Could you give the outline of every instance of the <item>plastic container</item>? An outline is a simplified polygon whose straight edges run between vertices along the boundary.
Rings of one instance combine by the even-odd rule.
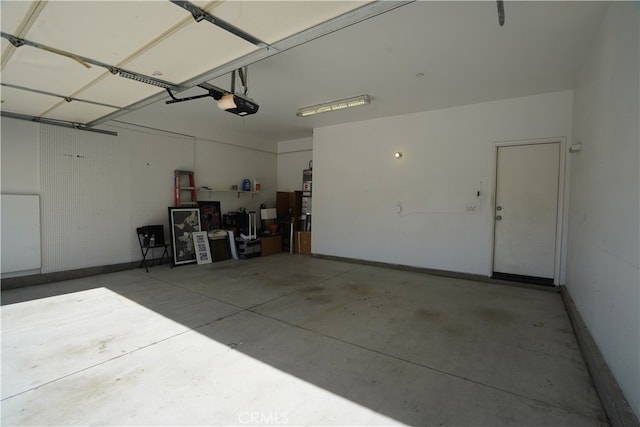
[[[257,179],[254,179],[253,182],[253,190],[254,192],[258,192],[261,191],[261,181]]]
[[[242,183],[242,191],[251,191],[251,185],[252,187],[251,180],[248,179],[244,179]]]

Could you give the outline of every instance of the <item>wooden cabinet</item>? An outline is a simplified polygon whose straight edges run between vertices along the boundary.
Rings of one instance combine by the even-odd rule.
[[[282,237],[278,235],[274,236],[261,236],[262,245],[261,250],[261,255],[264,256],[273,255],[282,252]]]
[[[282,236],[282,250],[293,253],[294,249],[295,231],[300,230],[300,219],[302,207],[302,191],[296,191],[294,192],[276,192],[276,208],[279,228]]]
[[[297,191],[293,192],[276,192],[276,207],[277,215],[279,218],[291,216],[299,220],[301,214],[302,204],[302,191]]]

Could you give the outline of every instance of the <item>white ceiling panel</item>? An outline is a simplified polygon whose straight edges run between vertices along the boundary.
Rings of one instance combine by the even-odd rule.
[[[257,47],[205,21],[198,23],[194,21],[191,25],[187,26],[124,65],[123,68],[147,75],[152,75],[156,73],[158,78],[176,83],[180,83],[258,49]]]
[[[2,31],[15,35],[23,21],[27,18],[27,14],[32,6],[36,2],[28,1],[3,1],[0,2],[0,20],[2,28]]]
[[[11,46],[11,45],[5,38],[1,39],[1,43],[0,47],[3,57],[7,51]]]
[[[83,86],[101,75],[106,70],[102,68],[93,66],[88,68],[71,58],[27,46],[22,46],[15,51],[9,62],[2,71],[2,82],[20,86],[25,86],[62,95],[70,95]]]
[[[209,10],[210,13],[240,28],[267,43],[271,44],[309,28],[324,22],[369,3],[369,1],[227,1],[218,3]]]
[[[167,1],[55,1],[46,3],[46,6],[25,38],[96,60],[115,66],[135,52],[178,23],[185,20],[184,10]]]
[[[106,73],[104,77],[91,84],[91,85],[74,95],[77,98],[90,100],[101,103],[115,106],[123,108],[140,100],[164,91],[162,88],[146,84]]]
[[[254,63],[279,51],[257,46],[205,19],[198,23],[189,11],[167,0],[145,1],[46,1],[39,2],[2,0],[0,6],[2,31],[6,34],[2,39],[3,60],[1,74],[2,83],[90,101],[97,104],[73,102],[60,104],[42,101],[42,95],[28,95],[28,91],[18,92],[24,100],[39,99],[27,110],[28,102],[2,104],[1,111],[77,121],[101,119],[100,114],[110,115],[113,106],[126,112],[129,108],[163,98],[162,82],[150,85],[156,79],[187,89],[223,73],[223,78],[234,68]],[[269,44],[276,42],[354,10],[371,1],[234,1],[216,0],[192,2],[198,7]],[[137,73],[140,81],[128,80],[110,73],[106,66]],[[9,34],[25,40],[26,46],[14,48],[6,39]],[[221,90],[230,90],[230,79],[224,79]],[[348,20],[342,20],[329,31],[349,24]],[[289,46],[306,41],[298,36]],[[361,15],[374,12],[356,13],[356,20],[365,19]],[[319,33],[315,33],[308,38],[317,37]],[[31,47],[38,43],[42,48]]]
[[[68,121],[76,123],[87,123],[98,118],[118,110],[117,109],[75,101],[69,103],[64,101],[43,116],[46,118],[58,120]]]
[[[60,101],[60,98],[26,91],[2,86],[1,91],[2,110],[10,111],[17,114],[34,115],[39,115],[49,109]]]

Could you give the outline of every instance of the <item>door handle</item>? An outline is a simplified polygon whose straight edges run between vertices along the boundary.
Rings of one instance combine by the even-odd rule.
[[[499,221],[503,218],[499,215],[497,216],[496,217],[496,221]]]

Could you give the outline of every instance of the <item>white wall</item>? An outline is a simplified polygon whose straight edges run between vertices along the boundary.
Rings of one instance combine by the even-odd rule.
[[[173,205],[173,170],[178,169],[194,170],[198,186],[206,185],[229,187],[245,178],[260,178],[263,185],[263,192],[252,197],[235,193],[200,193],[201,200],[220,200],[223,212],[243,207],[254,211],[261,203],[274,204],[276,184],[276,153],[237,144],[156,131],[114,122],[100,127],[120,133],[116,137],[6,118],[2,118],[2,193],[38,193],[41,198],[42,240],[42,273],[135,261],[141,258],[134,228],[147,224],[164,224],[168,233],[168,207]]]
[[[487,275],[491,273],[492,222],[493,142],[571,136],[572,91],[559,92],[326,127],[314,130],[313,156],[314,160],[314,217],[312,249],[315,253],[420,267]],[[471,213],[466,210],[467,204],[477,204],[477,210]],[[398,150],[405,156],[399,161],[392,156]],[[401,214],[396,213],[398,202],[403,206]],[[482,196],[475,197],[479,189]]]
[[[574,110],[574,140],[582,143],[582,151],[572,155],[567,287],[590,331],[636,414],[640,417],[640,247],[639,154],[640,137],[639,38],[640,8],[637,3],[611,3],[586,61],[581,70],[575,91]]]
[[[252,195],[229,192],[199,193],[199,200],[220,200],[223,213],[243,207],[248,210],[258,210],[262,202],[269,207],[275,207],[277,158],[276,153],[267,151],[226,144],[214,141],[198,139],[196,150],[196,166],[198,186],[205,185],[215,189],[228,189],[233,185],[241,186],[243,179],[260,179],[262,189],[260,193]]]
[[[278,144],[277,171],[277,185],[278,191],[282,191],[289,192],[302,190],[302,171],[309,168],[309,163],[313,157],[313,138],[306,138],[297,140],[281,141]]]

